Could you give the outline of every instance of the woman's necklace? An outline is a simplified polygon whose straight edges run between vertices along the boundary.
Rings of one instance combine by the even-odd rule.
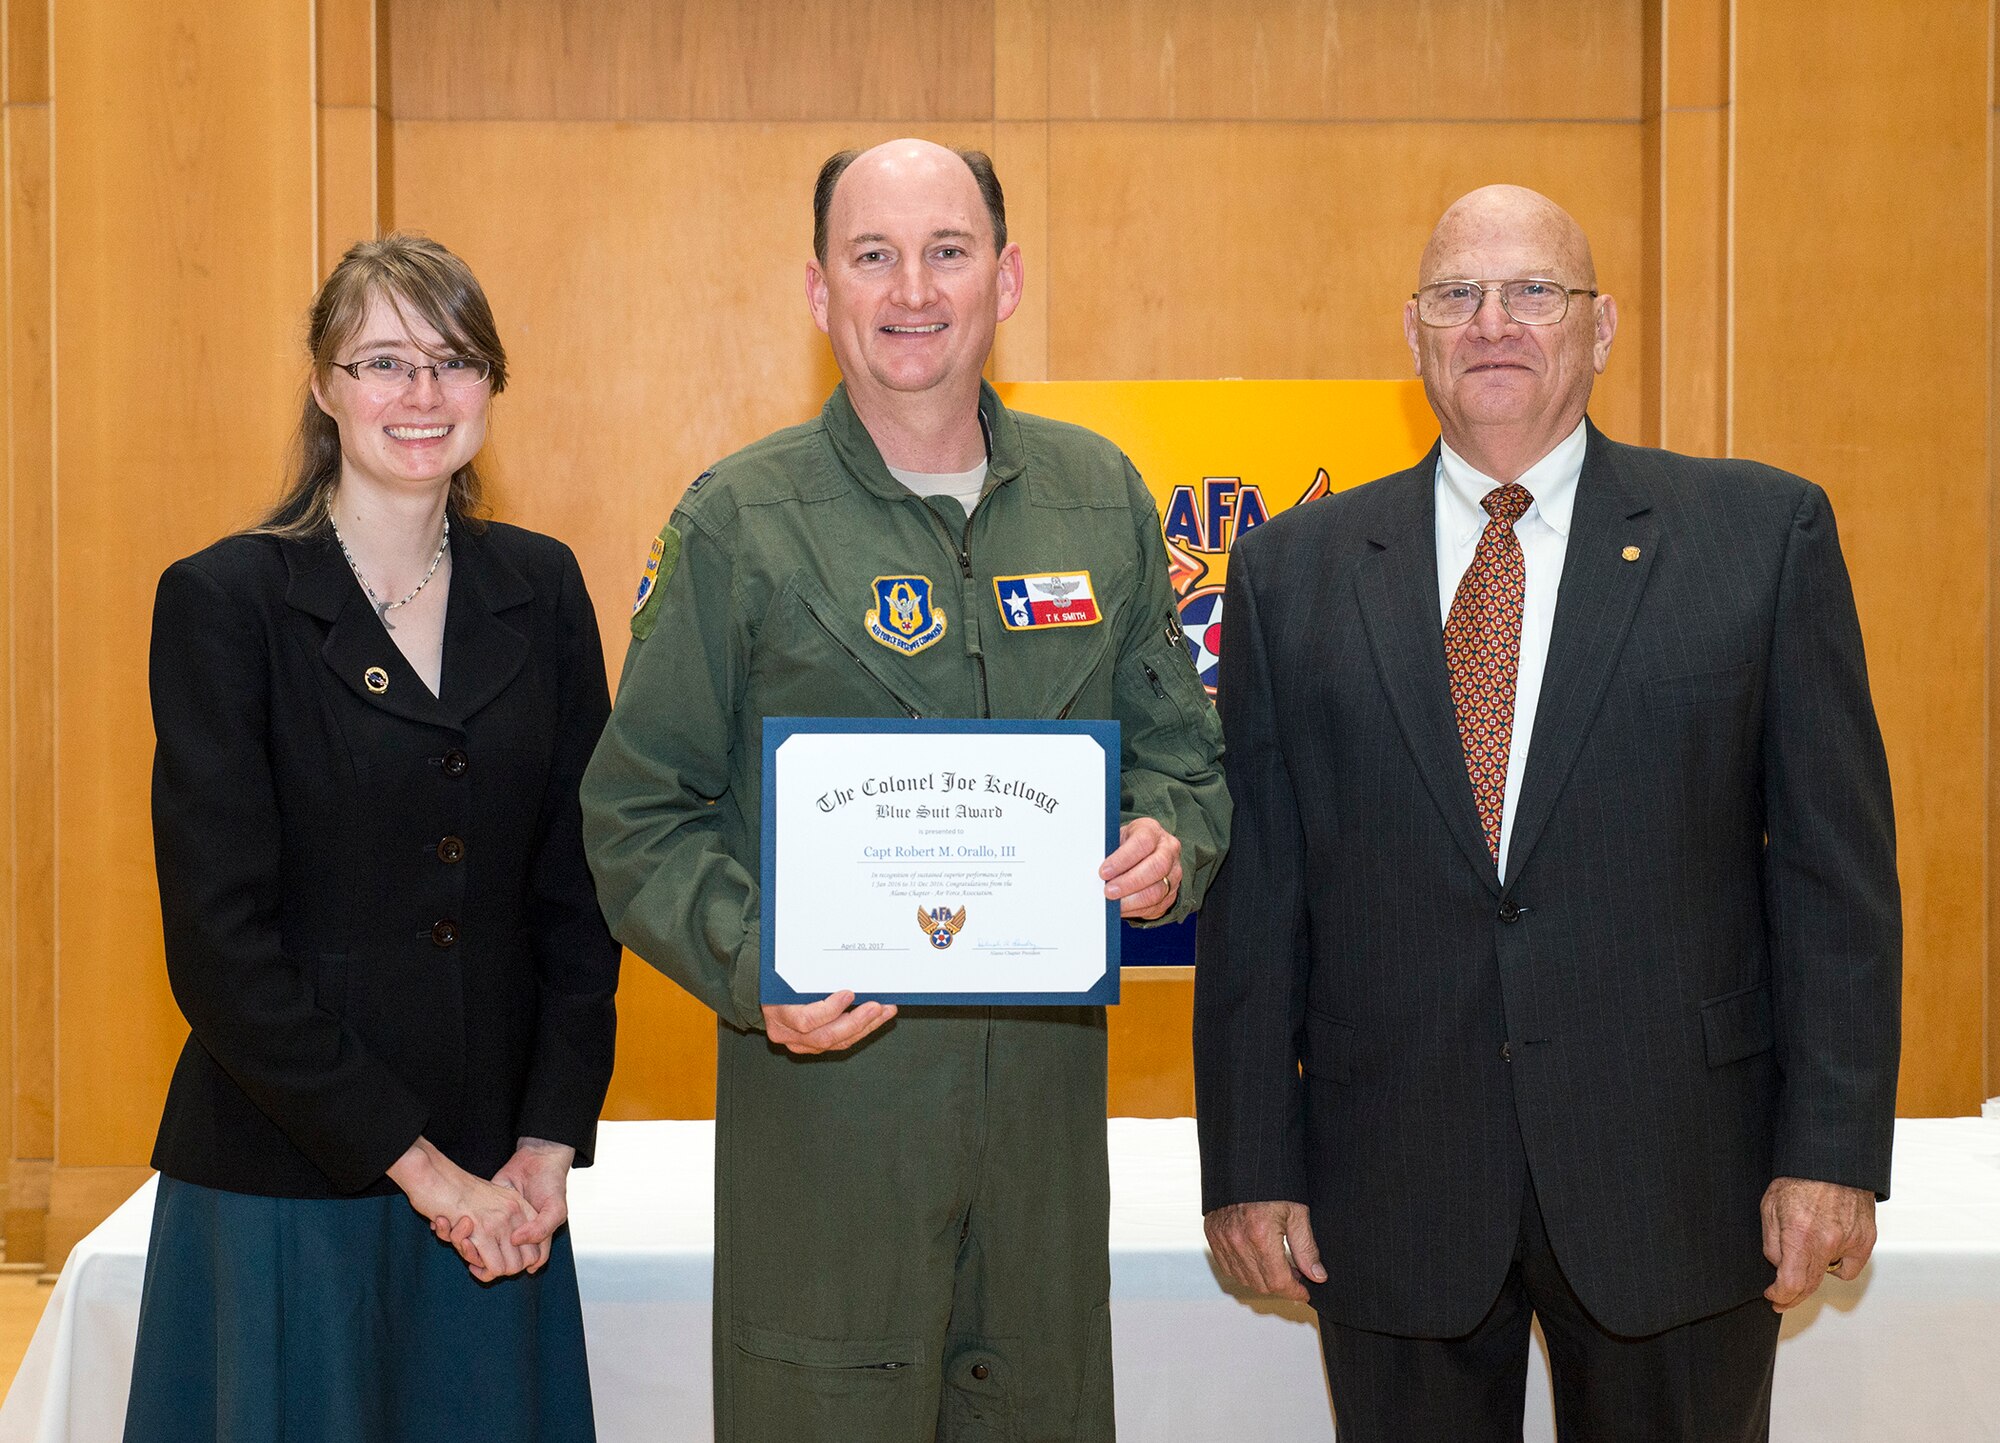
[[[448,548],[450,531],[448,512],[444,518],[441,536],[436,551],[424,576],[415,588],[400,600],[384,603],[373,591],[346,544],[330,514],[328,518],[340,549],[356,579],[375,608],[385,629],[392,631],[396,628],[387,614],[412,602],[431,580]]]

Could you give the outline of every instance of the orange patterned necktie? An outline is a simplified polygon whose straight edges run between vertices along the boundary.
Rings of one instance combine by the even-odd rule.
[[[1524,553],[1512,528],[1533,502],[1532,495],[1517,483],[1493,489],[1481,502],[1491,519],[1480,536],[1472,561],[1460,581],[1445,623],[1444,640],[1451,692],[1476,806],[1491,854],[1497,865],[1514,713],[1525,597]]]

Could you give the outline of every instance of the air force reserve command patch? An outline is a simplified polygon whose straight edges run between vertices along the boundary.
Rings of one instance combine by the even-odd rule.
[[[671,576],[678,559],[681,539],[677,530],[670,523],[663,527],[653,542],[638,588],[632,612],[631,630],[634,639],[643,640],[649,636],[657,621],[659,593]]]
[[[995,578],[995,584],[1002,624],[1010,631],[1094,625],[1101,620],[1088,571]]]
[[[947,627],[945,615],[933,607],[931,582],[924,576],[888,576],[874,579],[875,608],[863,618],[870,636],[880,644],[905,655],[913,655],[931,646],[945,634]]]

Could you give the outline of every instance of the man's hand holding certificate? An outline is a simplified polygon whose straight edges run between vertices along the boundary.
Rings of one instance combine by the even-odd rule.
[[[805,1052],[845,1046],[888,1018],[895,1004],[1085,1003],[1117,1000],[1119,908],[1144,917],[1165,909],[1178,885],[1178,849],[1170,835],[1143,818],[1118,831],[1118,729],[1114,723],[904,722],[773,718],[765,722],[762,999],[777,1026],[772,1039]]]

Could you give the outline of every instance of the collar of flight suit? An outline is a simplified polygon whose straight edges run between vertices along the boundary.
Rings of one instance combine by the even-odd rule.
[[[855,411],[844,382],[835,389],[821,411],[826,436],[843,470],[870,492],[886,500],[912,500],[912,493],[891,475],[870,433]],[[991,384],[982,379],[979,398],[979,416],[988,444],[988,476],[982,499],[1000,485],[1018,476],[1025,468],[1024,450],[1016,417],[1001,401]]]

